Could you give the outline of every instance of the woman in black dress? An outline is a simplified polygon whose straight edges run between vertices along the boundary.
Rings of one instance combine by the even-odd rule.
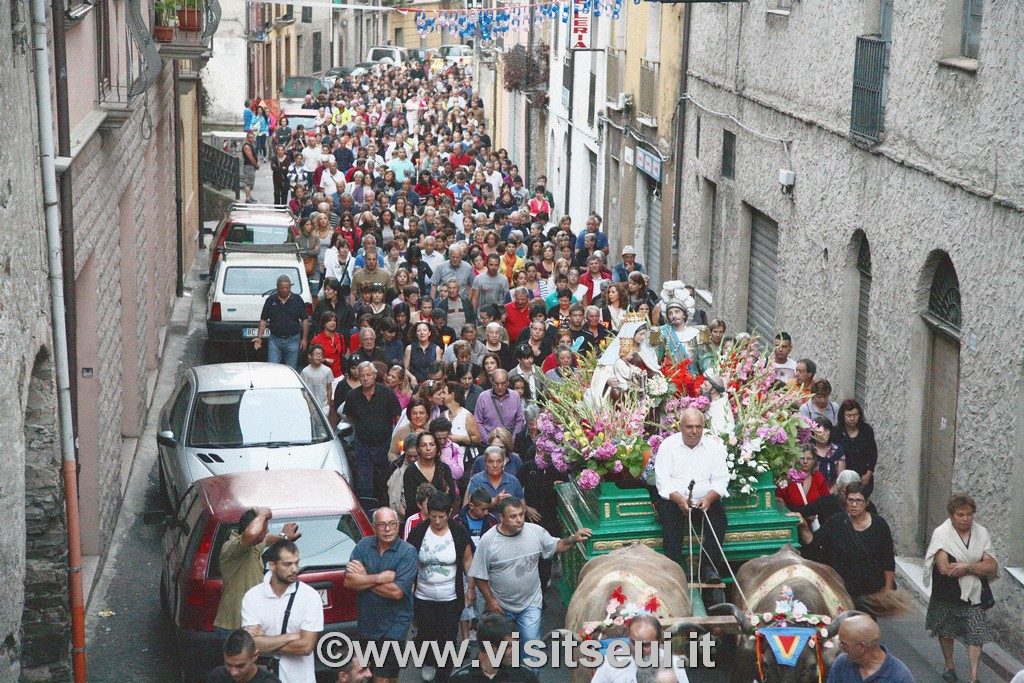
[[[843,401],[840,407],[840,423],[833,432],[833,440],[839,447],[845,459],[845,469],[851,469],[861,475],[861,483],[868,488],[868,493],[872,492],[874,484],[873,473],[877,463],[878,451],[873,429],[864,419],[864,411],[855,399],[850,398]]]

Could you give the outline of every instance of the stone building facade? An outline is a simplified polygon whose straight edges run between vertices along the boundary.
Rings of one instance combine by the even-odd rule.
[[[11,29],[0,32],[0,109],[0,134],[5,142],[0,148],[0,220],[6,228],[0,235],[0,374],[4,379],[0,384],[0,472],[0,574],[7,584],[0,598],[0,680],[67,681],[70,649],[66,556],[67,543],[51,337],[46,245],[36,133],[28,3],[23,0],[0,4],[0,25]]]
[[[794,356],[817,360],[820,376],[832,381],[837,399],[856,395],[876,433],[880,453],[875,501],[895,532],[898,554],[919,558],[932,529],[945,517],[945,502],[952,491],[968,491],[979,501],[977,520],[990,530],[1003,566],[1024,565],[1024,507],[1017,493],[1024,482],[1024,413],[1016,401],[1023,380],[1020,336],[1024,297],[1024,142],[1018,126],[1024,115],[1018,80],[1024,64],[1019,45],[1024,16],[1013,4],[985,3],[985,17],[963,12],[963,0],[904,4],[893,14],[892,2],[812,4],[754,0],[748,4],[714,3],[695,5],[684,141],[680,278],[714,292],[713,316],[725,319],[731,331],[750,329],[768,335],[783,329],[794,333]],[[1007,574],[994,585],[998,606],[990,612],[1005,647],[1024,652],[1024,588]],[[779,169],[795,172],[795,183],[784,192]]]

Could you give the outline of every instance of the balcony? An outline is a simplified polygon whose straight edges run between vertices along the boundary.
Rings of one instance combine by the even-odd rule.
[[[212,53],[212,39],[220,21],[221,11],[219,0],[154,0],[155,18],[153,33],[159,47],[159,54],[166,59],[191,60],[201,61],[208,60]]]
[[[657,127],[658,92],[659,86],[659,63],[641,59],[640,83],[638,99],[637,114],[638,122],[652,128]]]
[[[851,133],[854,138],[869,143],[877,143],[883,139],[885,94],[887,72],[888,42],[876,35],[857,36],[852,93],[851,120]]]
[[[119,128],[130,117],[140,99],[156,82],[162,72],[162,63],[154,41],[143,15],[141,0],[126,0],[123,22],[109,21],[105,13],[100,15],[101,19],[111,30],[97,34],[97,102],[106,115],[101,128],[107,130]]]

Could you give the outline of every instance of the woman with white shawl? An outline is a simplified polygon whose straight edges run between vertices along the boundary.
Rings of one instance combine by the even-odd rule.
[[[939,639],[945,661],[945,671],[941,677],[946,681],[957,681],[953,658],[954,639],[960,639],[967,647],[968,651],[971,682],[977,681],[979,662],[983,644],[993,640],[993,634],[984,610],[991,606],[991,592],[985,586],[988,580],[996,579],[998,566],[990,536],[985,528],[973,522],[977,503],[967,494],[953,494],[947,506],[949,517],[933,533],[925,558],[924,577],[925,587],[932,585],[925,626]]]

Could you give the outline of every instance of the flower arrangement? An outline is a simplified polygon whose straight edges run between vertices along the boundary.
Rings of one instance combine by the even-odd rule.
[[[784,585],[781,590],[781,600],[776,601],[775,611],[759,613],[748,612],[748,618],[752,626],[759,627],[807,626],[816,628],[822,639],[828,639],[828,625],[832,624],[833,617],[826,615],[810,614],[803,602],[795,598],[793,591],[788,585]],[[829,640],[824,640],[825,647],[833,647],[834,643]]]
[[[799,412],[798,408],[804,397],[804,391],[794,384],[787,384],[778,381],[772,364],[758,355],[756,343],[738,344],[720,359],[719,372],[730,394],[730,404],[735,420],[735,430],[718,435],[727,448],[730,477],[735,491],[742,494],[752,493],[760,475],[770,471],[775,481],[782,481],[800,454],[801,446],[810,440],[812,426]]]
[[[677,396],[696,397],[700,395],[701,388],[704,382],[704,375],[699,373],[694,376],[691,372],[691,362],[690,358],[685,358],[679,363],[673,366],[667,357],[662,366],[661,370],[667,381],[675,386]]]
[[[580,634],[581,638],[585,640],[597,640],[608,637],[618,637],[626,633],[631,622],[635,617],[643,615],[651,615],[661,618],[668,616],[664,611],[661,601],[652,590],[641,596],[639,601],[629,602],[621,586],[616,586],[611,595],[606,610],[606,618],[598,624],[586,627]]]
[[[628,392],[617,405],[593,406],[581,399],[586,383],[579,373],[549,389],[538,423],[540,434],[537,439],[535,460],[539,467],[546,468],[550,466],[563,473],[576,473],[576,484],[585,491],[596,488],[603,477],[627,473],[634,477],[639,476],[650,457],[651,451],[645,431],[645,419],[650,407],[649,399],[640,396],[634,391]]]

